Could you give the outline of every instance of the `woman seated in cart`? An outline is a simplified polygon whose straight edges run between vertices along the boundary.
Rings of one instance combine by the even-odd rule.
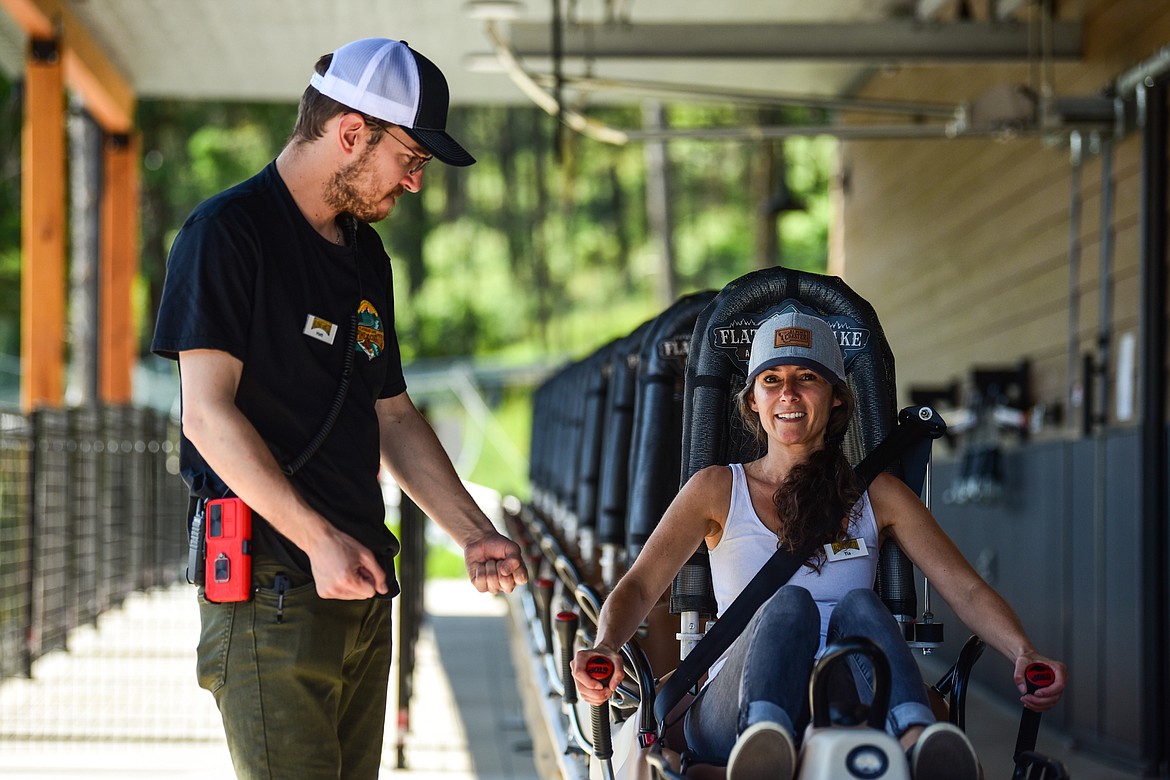
[[[606,599],[600,616],[595,647],[577,653],[573,673],[582,700],[603,705],[622,679],[620,648],[629,640],[701,541],[709,548],[713,588],[721,615],[780,544],[792,552],[814,550],[800,570],[762,606],[730,648],[709,670],[707,681],[688,711],[684,727],[689,751],[707,761],[727,764],[729,780],[791,778],[796,768],[796,747],[809,720],[807,688],[815,660],[828,642],[849,635],[873,639],[890,661],[892,684],[886,728],[906,748],[914,780],[979,780],[979,763],[967,738],[956,726],[935,720],[920,672],[899,627],[873,590],[881,541],[892,538],[925,575],[963,622],[1014,664],[1014,679],[1025,706],[1040,712],[1056,706],[1066,684],[1065,666],[1038,653],[1009,604],[978,575],[914,493],[894,475],[880,474],[867,489],[859,484],[841,446],[856,403],[846,381],[842,354],[829,323],[813,315],[791,312],[773,316],[759,327],[753,341],[746,384],[738,398],[740,416],[766,445],[766,453],[758,461],[704,468],[686,482],[631,568]],[[610,658],[617,671],[605,686],[584,673],[586,659],[597,654]],[[1053,683],[1026,694],[1024,669],[1035,661],[1054,669]],[[850,664],[861,701],[872,698],[872,676],[867,659],[855,656]]]

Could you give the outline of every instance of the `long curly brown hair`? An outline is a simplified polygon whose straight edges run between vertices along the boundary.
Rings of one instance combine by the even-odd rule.
[[[772,496],[780,523],[777,544],[792,552],[813,549],[806,564],[819,572],[826,559],[823,544],[845,541],[848,536],[849,520],[861,510],[858,503],[864,491],[842,449],[842,443],[857,404],[853,392],[843,380],[833,384],[833,397],[841,402],[831,410],[825,433],[825,445],[811,455],[807,461],[793,468]],[[766,434],[760,422],[758,412],[752,410],[749,404],[753,383],[749,383],[737,394],[737,409],[747,429],[762,443],[766,441]]]

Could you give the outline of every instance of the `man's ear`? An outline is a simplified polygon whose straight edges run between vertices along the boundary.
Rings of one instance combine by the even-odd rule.
[[[350,154],[356,152],[359,146],[361,137],[366,128],[364,119],[355,112],[347,112],[339,115],[336,119],[337,124],[333,131],[343,152]]]

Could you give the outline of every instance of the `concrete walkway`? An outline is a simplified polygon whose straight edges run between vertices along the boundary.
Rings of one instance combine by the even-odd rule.
[[[102,616],[97,625],[79,630],[70,638],[70,651],[51,653],[36,664],[32,680],[10,680],[0,684],[0,778],[39,780],[224,780],[234,776],[211,695],[199,689],[194,679],[194,649],[198,634],[198,616],[192,588],[178,587],[131,596],[121,608]],[[449,780],[557,780],[556,760],[546,734],[525,728],[523,690],[531,697],[531,674],[516,671],[527,660],[523,637],[513,630],[508,599],[480,594],[464,581],[428,582],[425,595],[427,620],[418,643],[414,694],[411,701],[411,729],[403,738],[405,769],[396,769],[398,733],[394,715],[387,720],[382,778],[429,778]],[[1011,777],[1010,757],[1019,721],[1019,710],[998,705],[975,687],[968,702],[969,733],[981,755],[989,780]],[[1055,732],[1041,728],[1040,750],[1065,762],[1075,780],[1115,780],[1139,775],[1076,751]],[[390,699],[392,710],[398,697],[392,684]]]
[[[47,780],[122,778],[129,780],[223,780],[234,776],[212,697],[197,686],[194,676],[194,650],[198,635],[198,615],[192,587],[179,587],[131,596],[121,608],[102,616],[97,625],[79,630],[70,638],[70,652],[53,652],[35,664],[33,679],[0,683],[0,778]],[[441,581],[428,584],[426,595],[428,618],[417,647],[415,690],[411,703],[411,727],[404,740],[405,769],[396,769],[397,718],[388,717],[382,778],[416,777],[443,780],[537,780],[529,738],[522,717],[509,650],[506,600],[477,593],[468,583]],[[398,700],[392,673],[391,706]]]

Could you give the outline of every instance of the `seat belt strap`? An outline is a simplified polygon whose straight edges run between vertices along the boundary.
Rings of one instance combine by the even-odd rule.
[[[661,688],[655,698],[654,709],[658,723],[663,723],[668,713],[697,682],[715,660],[727,649],[743,630],[762,604],[793,576],[808,556],[795,553],[779,547],[760,570],[692,650]]]

